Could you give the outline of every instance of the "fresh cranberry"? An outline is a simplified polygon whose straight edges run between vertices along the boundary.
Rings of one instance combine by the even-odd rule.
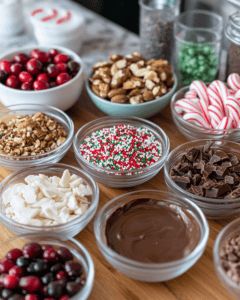
[[[53,249],[48,249],[44,251],[43,254],[43,258],[47,260],[47,261],[54,262],[58,259],[58,255],[56,251]]]
[[[6,84],[8,87],[15,88],[15,89],[18,88],[20,82],[17,76],[15,75],[11,75],[7,78],[6,83]]]
[[[6,257],[8,260],[12,260],[14,263],[17,259],[17,258],[22,256],[23,255],[21,250],[19,249],[12,249],[7,253]]]
[[[14,275],[20,278],[21,277],[23,276],[24,272],[23,268],[19,266],[16,265],[14,266],[9,270],[9,274],[12,275]]]
[[[82,287],[81,285],[75,282],[67,282],[66,286],[66,290],[69,295],[72,296],[76,294]]]
[[[24,82],[23,84],[22,82],[21,89],[22,90],[26,90],[24,91],[32,90],[33,89],[32,84],[32,82]]]
[[[51,64],[47,66],[47,74],[51,77],[56,77],[59,73],[60,71],[57,65]]]
[[[69,300],[71,298],[69,296],[65,295],[63,296],[58,300]]]
[[[9,289],[13,289],[17,287],[18,286],[19,278],[17,276],[13,275],[6,275],[3,280],[3,284],[5,288]]]
[[[24,300],[39,300],[39,297],[35,294],[28,294],[26,295]]]
[[[64,291],[65,284],[64,286],[61,282],[57,281],[55,281],[50,283],[49,283],[47,287],[47,292],[49,296],[55,298],[53,299],[58,299],[63,295]]]
[[[48,54],[49,56],[49,57],[53,58],[58,54],[58,50],[53,48],[51,49],[50,49]]]
[[[33,80],[33,76],[29,73],[27,71],[23,71],[19,74],[19,78],[21,82],[32,82]]]
[[[75,282],[79,283],[83,286],[84,286],[86,282],[86,278],[81,277],[77,277],[75,281]]]
[[[19,64],[25,65],[26,63],[29,59],[29,58],[26,54],[20,53],[15,55],[14,54],[13,60],[17,63],[21,63]]]
[[[46,52],[40,51],[38,52],[34,52],[34,56],[33,58],[38,60],[43,63],[48,63],[50,62],[50,58]]]
[[[65,262],[65,270],[69,276],[76,276],[74,277],[81,276],[83,274],[84,270],[82,266],[76,261],[72,260]]]
[[[49,83],[51,89],[52,88],[57,86],[57,83],[54,81],[52,81]]]
[[[35,75],[39,74],[42,68],[42,64],[39,60],[33,59],[31,59],[27,62],[26,67],[27,71],[32,74]]]
[[[80,68],[80,66],[77,62],[73,61],[69,61],[67,64],[67,66],[71,75],[74,76],[77,74]]]
[[[22,277],[19,282],[19,286],[22,290],[23,289],[29,293],[32,293],[36,291],[40,288],[41,284],[40,279],[34,276],[25,276],[27,277]]]
[[[47,82],[43,80],[37,80],[33,82],[33,89],[36,90],[41,90],[48,89],[49,87],[49,86],[48,82]]]
[[[37,80],[43,80],[47,82],[51,81],[50,80],[50,79],[47,74],[43,73],[42,73],[37,76]]]
[[[0,70],[0,82],[5,82],[8,76],[8,73],[6,71],[2,70]]]
[[[5,273],[7,273],[14,265],[14,263],[10,260],[6,260],[0,263],[0,274]]]
[[[23,252],[24,257],[29,258],[33,258],[40,257],[42,253],[42,249],[40,245],[37,243],[31,243],[29,244],[25,244],[22,249],[22,254]]]
[[[73,260],[73,255],[70,251],[70,250],[65,247],[61,247],[57,249],[57,252],[59,256],[60,260],[63,260],[61,261],[65,262],[69,260]]]
[[[22,70],[22,65],[19,63],[14,63],[16,64],[12,64],[10,68],[12,74],[14,75],[18,75]]]
[[[59,280],[67,278],[67,275],[65,271],[59,271],[56,275],[56,279]]]
[[[47,295],[47,286],[41,286],[40,289],[40,291],[44,296]]]
[[[61,73],[57,76],[56,81],[57,85],[61,85],[69,81],[69,79],[70,81],[72,77],[68,74],[68,73],[65,72]]]
[[[48,249],[52,249],[54,248],[50,245],[46,245],[42,246],[42,248],[43,252],[44,251]]]
[[[11,74],[11,70],[10,68],[12,64],[13,63],[9,60],[3,60],[1,61],[0,62],[0,70],[6,71],[8,74]]]
[[[32,58],[35,58],[36,53],[39,53],[41,51],[37,49],[33,49],[30,54]]]
[[[66,63],[58,63],[57,65],[61,73],[62,72],[66,72],[67,71],[67,67],[68,68]]]
[[[0,276],[0,287],[3,287],[3,281],[5,276],[9,274],[5,273],[2,273]],[[1,294],[1,293],[0,292],[0,294]]]
[[[57,54],[54,58],[54,62],[55,64],[62,63],[67,63],[69,59],[69,58],[66,54],[60,53],[61,54]]]

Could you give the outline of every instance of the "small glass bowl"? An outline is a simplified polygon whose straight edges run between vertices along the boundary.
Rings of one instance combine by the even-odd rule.
[[[65,240],[70,238],[78,234],[91,220],[95,214],[98,206],[99,198],[99,190],[97,185],[93,179],[85,172],[75,167],[69,165],[63,164],[57,163],[59,164],[45,164],[20,170],[15,172],[9,176],[1,183],[0,188],[0,220],[4,226],[16,234],[19,235],[30,233],[34,233],[38,235],[44,232],[44,235],[49,235],[57,237],[60,237]],[[6,216],[2,210],[2,196],[3,192],[11,186],[19,182],[23,182],[24,178],[30,175],[36,175],[43,174],[47,176],[57,176],[61,177],[63,172],[68,169],[71,175],[75,174],[83,179],[83,183],[89,185],[92,191],[92,195],[87,197],[90,203],[88,208],[85,213],[69,222],[57,225],[47,226],[34,226],[22,224],[15,221]]]
[[[238,218],[230,223],[221,230],[216,239],[214,244],[213,251],[213,258],[215,270],[221,282],[228,292],[232,294],[236,299],[240,299],[240,285],[238,285],[229,278],[226,273],[221,264],[220,257],[220,253],[223,246],[227,243],[228,239],[236,235],[240,234],[240,218]]]
[[[107,261],[114,267],[127,276],[137,280],[149,282],[160,282],[172,279],[184,273],[196,263],[203,253],[206,246],[209,234],[209,225],[204,215],[199,207],[189,200],[184,197],[182,197],[166,192],[154,190],[143,190],[139,191],[128,193],[115,198],[103,206],[96,216],[94,224],[94,232],[98,247]],[[181,259],[165,263],[143,263],[125,257],[117,253],[108,247],[105,232],[107,219],[112,215],[112,213],[116,210],[130,201],[136,199],[140,199],[149,198],[169,204],[176,205],[190,214],[199,226],[200,232],[200,239],[198,244],[194,250],[187,256]]]
[[[149,180],[153,177],[160,171],[169,152],[170,144],[169,139],[165,133],[160,127],[153,123],[149,121],[135,117],[119,116],[110,116],[97,119],[88,123],[79,129],[74,138],[73,143],[74,150],[75,156],[80,166],[85,170],[97,181],[107,186],[118,188],[124,188],[139,185]],[[82,157],[79,150],[81,142],[83,141],[85,137],[96,131],[100,129],[114,126],[120,124],[125,124],[135,126],[140,126],[145,128],[151,131],[162,144],[162,155],[161,159],[154,164],[148,167],[143,168],[132,171],[122,171],[112,170],[104,168],[99,167],[89,162]]]
[[[228,218],[240,214],[240,198],[230,199],[220,199],[210,198],[198,196],[187,191],[178,186],[170,177],[170,170],[172,166],[177,164],[182,156],[188,148],[197,147],[203,147],[206,143],[210,141],[214,142],[213,146],[217,149],[230,152],[236,155],[240,160],[240,145],[237,143],[229,141],[197,140],[185,143],[179,146],[170,152],[165,162],[164,168],[164,172],[165,182],[170,192],[179,195],[188,199],[192,201],[202,209],[207,218],[213,219]]]
[[[211,129],[193,124],[183,119],[176,111],[174,107],[175,104],[177,100],[183,99],[186,92],[189,91],[189,86],[182,88],[174,94],[171,100],[170,106],[171,108],[172,117],[176,126],[181,133],[190,140],[203,139],[209,139],[218,140],[222,139],[226,140],[235,141],[237,142],[240,141],[240,128],[221,130],[223,129]]]
[[[11,170],[17,170],[28,167],[40,165],[46,163],[55,163],[61,160],[64,156],[70,147],[71,147],[74,133],[74,126],[73,122],[67,114],[60,110],[54,107],[36,104],[21,104],[17,105],[13,105],[5,107],[0,109],[0,121],[9,120],[15,116],[20,115],[24,116],[27,115],[31,115],[35,114],[39,112],[45,113],[48,117],[52,117],[58,121],[65,129],[67,133],[67,137],[66,141],[56,148],[52,150],[42,154],[31,156],[13,156],[0,153],[0,165],[5,168]]]
[[[86,275],[86,282],[82,289],[75,295],[70,300],[86,300],[90,294],[93,286],[94,280],[94,264],[92,259],[89,253],[83,245],[75,239],[71,238],[68,240],[63,242],[63,241],[55,236],[47,236],[32,234],[24,234],[26,235],[17,236],[0,243],[0,259],[3,259],[6,255],[8,251],[14,248],[22,248],[24,244],[29,243],[37,243],[42,246],[47,245],[51,245],[57,247],[67,247],[71,251],[74,256],[74,259],[82,264]]]

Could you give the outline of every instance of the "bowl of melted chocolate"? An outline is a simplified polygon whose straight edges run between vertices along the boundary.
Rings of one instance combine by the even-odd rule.
[[[182,274],[192,267],[201,256],[204,251],[208,239],[209,231],[208,224],[204,215],[200,209],[192,202],[183,197],[179,197],[168,192],[149,190],[145,190],[125,194],[110,201],[100,210],[96,217],[94,224],[94,231],[98,246],[107,261],[114,267],[124,274],[134,279],[143,281],[154,282],[159,282],[168,280],[176,277]]]

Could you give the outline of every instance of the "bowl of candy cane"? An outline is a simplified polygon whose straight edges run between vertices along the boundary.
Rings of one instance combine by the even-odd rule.
[[[175,93],[171,101],[171,110],[173,119],[180,132],[190,140],[197,139],[215,139],[213,140],[225,139],[233,141],[240,141],[240,76],[235,73],[229,75],[226,83],[219,80],[216,80],[210,83],[204,83],[200,81],[194,81],[188,86],[181,89]]]

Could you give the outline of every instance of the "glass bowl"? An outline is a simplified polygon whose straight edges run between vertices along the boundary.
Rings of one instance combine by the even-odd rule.
[[[183,119],[176,111],[174,107],[174,105],[178,99],[183,99],[186,92],[189,91],[189,86],[182,88],[174,94],[171,100],[170,106],[171,108],[171,112],[173,120],[179,131],[186,137],[190,140],[201,139],[209,139],[218,140],[222,139],[226,140],[235,141],[237,142],[240,141],[240,128],[230,129],[228,129],[224,130],[224,134],[222,129],[211,129],[193,124]]]
[[[80,166],[85,170],[97,181],[107,186],[119,188],[123,188],[135,186],[143,183],[149,180],[153,177],[160,171],[169,152],[170,144],[169,139],[165,133],[160,127],[153,123],[149,121],[135,117],[119,116],[109,116],[107,117],[99,118],[95,120],[88,123],[79,129],[74,138],[73,144],[75,156]],[[125,124],[135,126],[140,126],[145,128],[152,132],[162,144],[162,156],[160,160],[150,166],[141,169],[137,169],[133,171],[123,171],[112,170],[104,168],[99,167],[85,160],[80,154],[79,148],[81,143],[85,137],[89,135],[93,132],[103,128],[111,127],[120,124]],[[131,172],[131,175],[127,174]]]
[[[216,239],[214,244],[213,251],[213,257],[215,270],[221,282],[228,292],[232,294],[236,299],[240,299],[240,285],[238,285],[228,277],[226,273],[221,264],[220,257],[220,253],[223,246],[227,243],[228,239],[234,236],[235,235],[240,234],[240,218],[238,218],[230,223],[221,230]]]
[[[1,183],[0,188],[0,220],[4,226],[16,234],[20,235],[30,233],[40,234],[44,232],[44,235],[49,235],[57,237],[61,237],[61,239],[67,239],[74,236],[84,229],[86,225],[90,222],[96,212],[98,206],[99,198],[99,190],[97,185],[93,179],[85,172],[75,167],[69,165],[63,164],[42,164],[44,165],[23,169],[15,172],[9,176]],[[6,216],[2,210],[2,195],[4,191],[14,184],[18,183],[22,181],[29,175],[36,175],[43,174],[47,176],[57,176],[61,177],[62,174],[67,168],[71,174],[75,174],[83,179],[83,183],[89,185],[92,191],[92,195],[87,197],[90,203],[90,204],[86,212],[69,222],[57,225],[47,226],[34,226],[22,224],[13,220]]]
[[[170,192],[179,195],[188,199],[192,201],[199,206],[207,217],[213,219],[228,218],[240,214],[240,198],[230,199],[222,199],[210,198],[198,196],[187,191],[178,186],[170,177],[170,170],[172,166],[177,164],[182,156],[188,148],[195,147],[199,147],[203,146],[208,142],[213,140],[197,140],[185,143],[179,146],[170,152],[165,162],[164,168],[164,172],[165,182]],[[240,160],[240,145],[234,142],[224,140],[220,141],[214,141],[213,147],[217,149],[230,152],[236,155]]]
[[[83,245],[75,239],[71,238],[68,240],[63,242],[61,239],[54,236],[47,236],[32,234],[24,234],[26,235],[17,236],[0,243],[0,259],[4,258],[8,251],[14,248],[22,248],[24,244],[29,243],[37,243],[42,246],[47,245],[51,245],[57,247],[67,247],[71,251],[74,256],[75,260],[80,262],[84,269],[86,276],[86,282],[82,289],[75,295],[70,300],[86,300],[90,294],[93,286],[94,280],[94,264],[92,259],[89,253]]]
[[[32,156],[13,156],[0,153],[0,165],[5,168],[11,170],[17,170],[28,167],[40,165],[46,163],[55,163],[61,160],[71,146],[73,138],[74,132],[74,126],[73,122],[67,114],[60,110],[54,107],[36,104],[21,104],[17,105],[13,105],[5,107],[0,109],[0,121],[8,120],[13,117],[19,115],[32,115],[41,112],[45,113],[48,117],[52,117],[56,119],[65,129],[67,133],[67,137],[66,141],[56,148],[52,150],[45,153]]]
[[[209,234],[209,226],[204,215],[199,207],[189,200],[184,197],[179,196],[166,192],[154,190],[140,190],[142,191],[131,192],[115,198],[103,206],[96,216],[94,224],[94,232],[98,247],[107,261],[114,267],[125,275],[137,280],[151,282],[160,282],[172,279],[184,273],[196,263],[203,253],[206,246]],[[114,211],[134,199],[143,199],[145,198],[150,198],[164,203],[168,205],[172,204],[176,205],[186,212],[190,214],[197,223],[200,231],[200,239],[198,244],[194,250],[185,257],[171,262],[161,263],[145,263],[136,261],[125,257],[117,253],[108,247],[105,232],[107,221]]]

